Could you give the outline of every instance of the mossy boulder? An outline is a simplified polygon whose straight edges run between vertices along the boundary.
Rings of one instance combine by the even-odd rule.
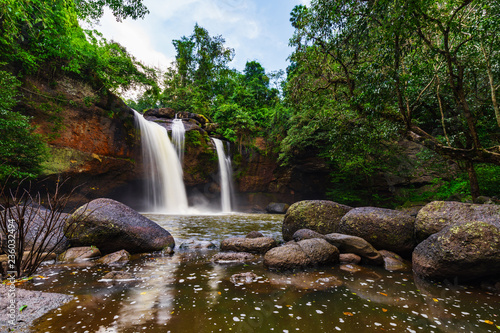
[[[121,203],[110,199],[102,198],[91,201],[90,203],[79,208],[71,215],[67,222],[69,227],[66,231],[66,235],[73,246],[89,246],[93,245],[99,248],[104,255],[124,249],[130,253],[140,253],[158,251],[168,248],[173,248],[175,244],[174,240],[168,231],[164,229],[154,222],[148,219],[131,208]]]
[[[416,241],[421,242],[431,235],[440,231],[449,226],[473,221],[496,222],[500,222],[500,206],[496,205],[482,204],[474,204],[449,201],[435,201],[428,204],[421,209],[416,217],[415,226]]]
[[[307,200],[295,203],[289,207],[284,218],[282,229],[283,239],[287,241],[291,240],[293,235],[297,230],[304,229],[310,229],[321,234],[325,234],[337,232],[338,225],[342,217],[352,209],[352,207],[347,206],[330,201],[322,200]]]
[[[372,207],[362,207],[353,209],[346,214],[341,220],[338,227],[338,233],[361,237],[379,250],[383,249],[388,250],[405,255],[410,254],[416,245],[414,234],[414,226],[415,218],[403,212],[394,210]]]
[[[413,270],[419,277],[436,280],[442,280],[446,279],[462,281],[474,280],[491,276],[498,276],[500,272],[500,229],[498,225],[481,221],[473,221],[447,227],[437,233],[430,236],[416,247],[413,253]]]

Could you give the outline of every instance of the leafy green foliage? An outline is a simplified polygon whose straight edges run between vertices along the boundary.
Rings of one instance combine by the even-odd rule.
[[[0,132],[3,136],[0,140],[0,181],[2,182],[9,177],[13,179],[32,178],[36,176],[40,170],[40,164],[46,155],[46,148],[40,136],[35,134],[29,122],[29,118],[12,111],[12,109],[16,103],[16,88],[20,83],[10,74],[4,71],[0,71]]]

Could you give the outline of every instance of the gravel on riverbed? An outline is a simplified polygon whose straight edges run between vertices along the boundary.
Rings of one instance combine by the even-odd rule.
[[[10,332],[23,333],[32,332],[30,328],[34,320],[42,316],[46,313],[61,306],[63,304],[71,300],[73,296],[63,294],[26,290],[18,287],[10,290],[11,286],[4,285],[0,285],[0,332]],[[14,299],[14,306],[8,307]],[[19,308],[24,308],[21,312]],[[14,319],[12,322],[12,316]]]

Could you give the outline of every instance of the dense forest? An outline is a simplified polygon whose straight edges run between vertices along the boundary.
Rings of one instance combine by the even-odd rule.
[[[474,200],[482,195],[500,195],[500,107],[497,98],[500,87],[500,3],[489,0],[389,0],[373,1],[343,0],[335,1],[313,0],[310,6],[296,6],[290,15],[290,21],[295,30],[288,43],[294,48],[287,71],[267,72],[258,61],[249,61],[242,72],[229,67],[235,51],[226,45],[223,36],[211,36],[207,30],[197,24],[190,36],[172,36],[177,59],[166,72],[145,66],[118,43],[107,40],[96,31],[82,29],[80,22],[96,22],[102,15],[105,7],[109,6],[118,20],[146,18],[148,11],[140,0],[4,0],[0,7],[0,178],[36,178],[47,150],[44,137],[35,134],[29,118],[15,106],[26,87],[22,85],[27,76],[52,75],[62,72],[89,82],[98,89],[121,93],[138,88],[142,93],[137,100],[127,100],[129,105],[139,111],[160,107],[199,113],[219,124],[218,132],[240,148],[253,146],[256,138],[266,138],[266,154],[274,154],[282,165],[292,165],[304,154],[315,154],[323,159],[331,172],[329,198],[344,203],[387,201],[368,187],[369,180],[388,171],[410,172],[401,166],[407,164],[399,142],[408,139],[425,147],[417,157],[417,164],[430,160],[444,162],[431,164],[436,168],[452,163],[458,168],[447,177],[437,177],[432,192],[409,192],[400,198],[388,198],[394,203],[443,199],[459,194],[461,200]]]

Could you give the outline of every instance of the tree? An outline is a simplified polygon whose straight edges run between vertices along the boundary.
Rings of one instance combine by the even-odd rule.
[[[492,131],[492,112],[487,111],[495,108],[495,93],[498,86],[493,75],[488,74],[488,69],[497,69],[500,61],[497,51],[500,46],[493,23],[497,21],[499,4],[484,0],[410,0],[357,1],[353,0],[329,1],[315,0],[309,9],[303,6],[296,7],[292,13],[292,24],[297,29],[291,43],[297,48],[291,58],[297,64],[292,73],[288,94],[291,101],[300,104],[302,92],[328,94],[332,100],[344,103],[338,113],[352,113],[352,121],[372,119],[368,124],[357,124],[366,128],[376,120],[382,123],[381,133],[391,128],[400,128],[400,134],[463,166],[468,171],[472,197],[479,196],[479,189],[474,167],[478,163],[492,163],[500,166],[500,153],[499,140]],[[488,28],[494,29],[490,36]]]

